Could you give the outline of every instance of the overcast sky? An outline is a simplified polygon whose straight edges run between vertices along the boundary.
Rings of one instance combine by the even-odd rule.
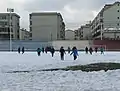
[[[10,8],[14,8],[16,13],[20,15],[21,16],[20,25],[21,23],[21,28],[24,28],[29,29],[29,14],[33,12],[50,11],[56,11],[61,13],[63,17],[67,29],[76,29],[82,25],[80,24],[84,24],[89,22],[87,21],[93,20],[93,19],[103,6],[107,3],[107,4],[115,2],[116,0],[0,0],[0,12],[6,12],[7,7]],[[120,0],[118,0],[119,2]]]

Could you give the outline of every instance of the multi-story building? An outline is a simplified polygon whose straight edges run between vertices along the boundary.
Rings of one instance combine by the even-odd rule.
[[[57,40],[61,40],[65,39],[65,25],[63,21],[63,19],[60,13],[54,12],[41,12],[39,13],[31,13],[30,16],[30,30],[32,34],[31,37],[32,35],[32,40],[48,41]]]
[[[10,14],[8,13],[0,13],[0,40],[9,40],[10,38],[10,25],[11,27],[11,38],[14,40],[19,40],[19,36],[20,37],[19,35],[20,31],[19,33],[20,27],[19,22],[20,16],[15,13],[12,13],[11,16],[11,23],[10,20]]]
[[[93,21],[92,20],[91,27],[92,37],[95,38],[102,38],[100,39],[105,38],[120,38],[120,2],[116,2],[112,4],[106,4],[98,14]]]
[[[66,30],[65,33],[65,39],[68,40],[74,40],[75,38],[75,34],[73,30]]]
[[[30,32],[23,28],[21,29],[20,30],[20,40],[30,40]]]
[[[82,26],[78,29],[80,38],[78,39],[90,39],[91,31],[91,25],[89,24],[87,24]]]
[[[75,40],[79,40],[79,33],[78,29],[74,31],[74,38]]]

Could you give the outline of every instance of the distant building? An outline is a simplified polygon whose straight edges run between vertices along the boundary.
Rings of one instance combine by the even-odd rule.
[[[91,31],[91,29],[90,26],[91,28],[90,24],[87,24],[82,26],[78,29],[80,36],[79,40],[80,39],[86,39],[84,40],[89,39],[90,39]]]
[[[32,40],[48,41],[57,40],[61,40],[65,39],[65,22],[64,24],[63,19],[60,13],[54,12],[41,12],[39,13],[31,13],[30,16],[30,30],[32,34],[32,36],[31,34]]]
[[[93,21],[92,20],[91,27],[92,37],[95,38],[102,38],[100,39],[105,38],[116,38],[114,39],[118,38],[119,40],[120,36],[120,2],[116,2],[112,4],[106,4],[98,14]]]
[[[8,13],[0,13],[0,40],[9,40],[10,38],[10,14]],[[19,22],[20,16],[15,13],[12,13],[11,16],[11,38],[14,40],[19,40],[20,36],[19,35],[20,31],[19,33],[20,27],[20,22],[19,24],[20,20]]]
[[[79,33],[79,32],[80,31],[76,30],[74,32],[74,38],[75,40],[79,40],[79,36],[80,38]]]
[[[20,29],[20,40],[30,40],[30,32],[25,29]]]
[[[74,40],[75,38],[75,34],[73,30],[66,30],[65,33],[65,39],[68,40]]]

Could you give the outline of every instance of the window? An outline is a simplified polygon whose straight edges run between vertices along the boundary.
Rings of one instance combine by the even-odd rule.
[[[32,27],[30,27],[30,31],[32,31]]]
[[[7,21],[6,23],[5,21],[4,25],[8,25]]]
[[[117,26],[119,26],[119,23],[117,23]]]
[[[119,19],[119,17],[116,18]]]
[[[19,23],[17,23],[17,26],[19,26]]]
[[[30,13],[30,19],[32,19],[32,15]]]
[[[0,18],[5,19],[6,19],[6,16],[3,16]]]
[[[11,32],[13,32],[13,28],[11,28]]]
[[[30,21],[30,25],[32,25],[32,21]]]
[[[18,40],[19,39],[19,35],[17,35]]]
[[[13,35],[11,35],[11,38],[13,38]]]
[[[119,12],[119,10],[116,11]]]
[[[103,19],[100,19],[100,22],[103,23]]]

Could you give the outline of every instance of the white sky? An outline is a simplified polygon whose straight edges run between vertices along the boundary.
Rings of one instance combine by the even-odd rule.
[[[20,25],[21,23],[21,28],[25,28],[29,30],[29,14],[33,12],[50,11],[57,11],[61,13],[63,17],[67,29],[76,29],[82,25],[80,24],[84,24],[89,22],[87,21],[93,20],[93,19],[102,7],[107,3],[107,4],[115,2],[116,0],[0,0],[0,12],[6,12],[6,9],[9,8],[13,8],[15,9],[15,13],[19,14],[21,17]],[[118,0],[119,2],[120,0]]]

